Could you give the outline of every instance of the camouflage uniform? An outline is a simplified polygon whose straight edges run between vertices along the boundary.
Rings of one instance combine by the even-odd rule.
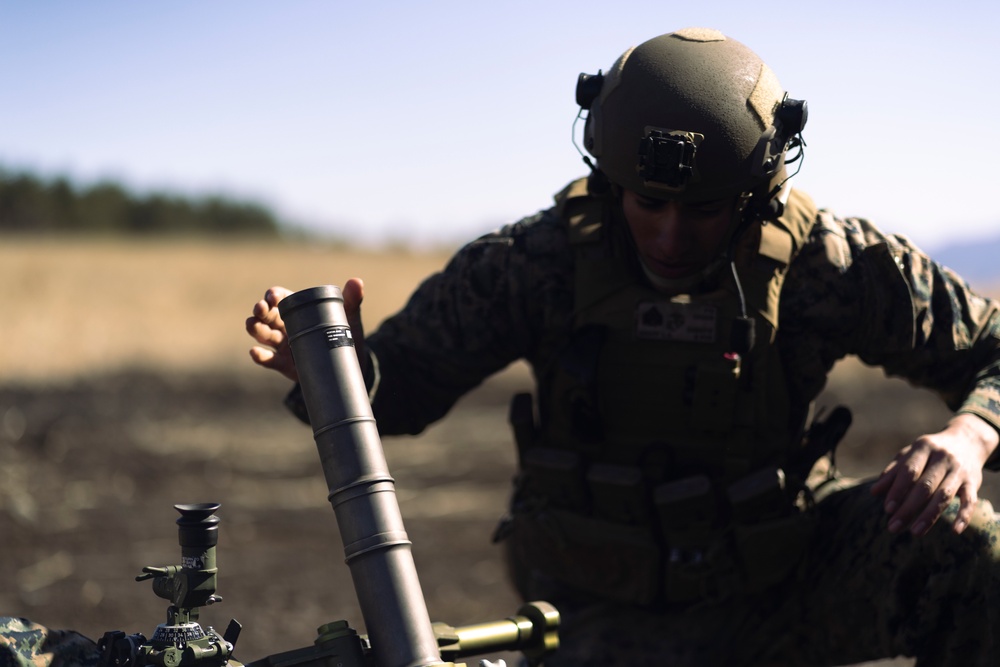
[[[536,573],[518,583],[524,596],[553,601],[564,613],[563,649],[547,665],[686,664],[840,664],[897,655],[920,655],[926,664],[995,664],[998,653],[992,642],[1000,626],[996,611],[999,554],[997,521],[989,504],[982,502],[971,525],[961,537],[949,531],[953,511],[924,539],[888,533],[879,500],[864,485],[829,494],[815,509],[817,531],[793,576],[760,594],[721,590],[713,597],[693,604],[636,606],[583,595]],[[1000,424],[1000,317],[996,303],[974,294],[960,278],[932,261],[902,237],[885,235],[864,219],[840,219],[822,210],[806,243],[790,267],[781,296],[781,321],[776,342],[788,373],[789,392],[802,415],[821,390],[835,361],[852,354],[916,384],[934,389],[952,409],[976,414],[996,427]],[[557,354],[572,329],[574,256],[567,240],[566,224],[553,208],[475,240],[458,252],[444,271],[425,280],[401,312],[385,321],[367,340],[373,364],[369,379],[376,419],[383,434],[416,433],[445,414],[459,397],[516,359],[526,359],[538,373]],[[287,402],[300,416],[305,414],[294,390]]]
[[[59,630],[51,630],[22,618],[0,617],[0,667],[92,667],[96,665],[99,657],[96,644],[92,641],[73,631]]]
[[[781,297],[781,319],[778,345],[788,370],[789,391],[802,409],[820,393],[835,362],[849,355],[938,393],[952,410],[973,413],[1000,429],[1000,314],[996,303],[975,294],[955,273],[933,262],[902,236],[886,235],[862,218],[838,219],[824,211],[788,273]],[[557,352],[569,333],[573,314],[573,261],[563,221],[550,209],[493,232],[463,247],[443,271],[424,280],[401,312],[388,319],[365,340],[376,364],[371,382],[373,406],[382,434],[416,434],[445,415],[458,398],[512,362],[523,358],[535,369],[544,367]],[[293,390],[288,407],[305,419],[304,409]]]

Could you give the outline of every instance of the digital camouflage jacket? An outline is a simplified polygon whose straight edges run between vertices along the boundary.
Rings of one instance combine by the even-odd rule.
[[[958,275],[933,261],[904,237],[885,233],[860,217],[841,219],[822,209],[810,235],[789,269],[781,295],[777,345],[786,368],[789,391],[802,415],[821,390],[834,363],[849,355],[939,394],[951,409],[976,414],[1000,430],[1000,313],[996,302],[977,295]],[[458,398],[515,360],[524,359],[535,369],[543,368],[564,345],[572,326],[574,261],[565,223],[553,207],[488,234],[459,249],[444,270],[424,280],[401,312],[387,319],[366,341],[375,367],[370,382],[375,416],[382,434],[417,433],[446,414]],[[305,413],[292,393],[288,404],[301,416]],[[636,281],[644,279],[636,266]]]

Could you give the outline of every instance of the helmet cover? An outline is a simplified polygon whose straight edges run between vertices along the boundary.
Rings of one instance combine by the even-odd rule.
[[[614,184],[649,197],[704,201],[747,193],[771,182],[782,170],[784,153],[790,138],[800,131],[805,119],[805,104],[796,102],[803,111],[789,123],[787,114],[779,114],[787,97],[773,72],[751,49],[713,29],[690,28],[651,39],[625,52],[602,78],[599,93],[591,96],[585,131],[585,147],[598,161],[599,167]]]

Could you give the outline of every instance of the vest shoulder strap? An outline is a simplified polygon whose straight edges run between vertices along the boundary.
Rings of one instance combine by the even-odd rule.
[[[573,181],[555,196],[556,208],[557,215],[567,223],[569,238],[571,245],[585,244],[597,241],[602,238],[603,226],[604,204],[601,198],[591,196],[588,187],[588,179],[584,177]]]
[[[801,191],[792,188],[782,214],[777,220],[762,227],[759,254],[787,266],[800,250],[811,232],[818,215],[818,209],[810,196]]]

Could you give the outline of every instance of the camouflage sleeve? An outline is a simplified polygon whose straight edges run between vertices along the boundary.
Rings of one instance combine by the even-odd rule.
[[[97,664],[99,656],[96,643],[77,633],[65,630],[51,630],[22,618],[0,617],[0,667],[92,667]]]
[[[888,375],[903,377],[913,384],[936,391],[951,409],[978,415],[1000,431],[1000,310],[996,301],[978,295],[958,275],[933,261],[904,237],[884,234],[865,219],[839,219],[822,211],[810,238],[791,267],[782,296],[782,331],[787,327],[790,342],[783,351],[792,363],[808,369],[808,395],[814,396],[822,382],[817,373],[827,373],[835,360],[853,353],[866,363],[882,367]]]
[[[538,214],[473,241],[458,252],[442,272],[430,276],[416,289],[403,310],[385,321],[366,341],[378,373],[372,393],[374,412],[382,434],[417,433],[447,413],[458,398],[515,360],[537,361],[542,339],[559,331],[559,322],[569,307],[572,293],[568,291],[570,254],[565,227],[551,211]]]

